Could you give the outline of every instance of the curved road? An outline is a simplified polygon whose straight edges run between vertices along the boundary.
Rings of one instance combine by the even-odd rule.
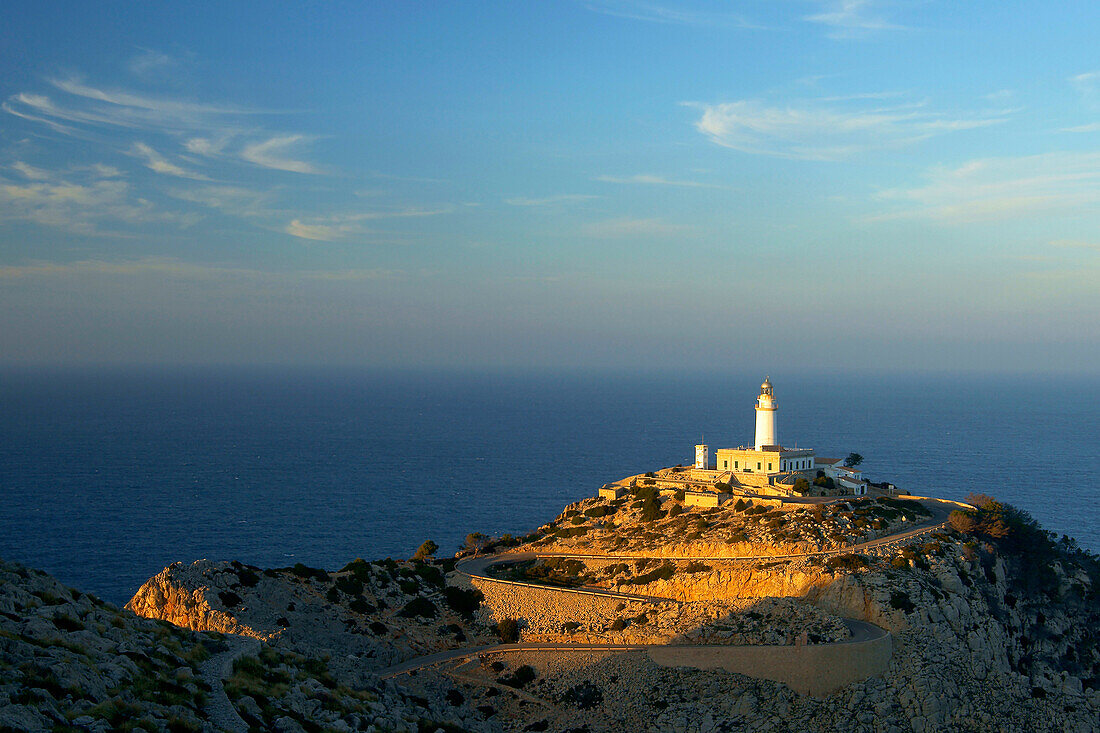
[[[931,498],[920,498],[921,503],[932,512],[932,516],[908,530],[848,547],[824,551],[768,556],[728,556],[698,557],[525,552],[466,558],[456,563],[455,570],[469,578],[534,588],[639,601],[678,602],[672,599],[640,595],[589,587],[569,588],[495,578],[486,574],[490,566],[546,557],[610,560],[635,560],[644,559],[732,561],[787,560],[805,557],[841,555],[890,545],[935,531],[945,526],[949,513],[960,507],[960,503]],[[380,671],[380,677],[390,678],[437,664],[458,659],[469,659],[480,654],[528,651],[573,651],[596,650],[618,651],[641,650],[660,645],[630,644],[532,643],[485,645],[446,651],[418,657]],[[851,633],[851,638],[828,645],[849,644],[873,640],[890,633],[881,628],[860,620],[843,618]],[[709,648],[687,645],[677,648]]]

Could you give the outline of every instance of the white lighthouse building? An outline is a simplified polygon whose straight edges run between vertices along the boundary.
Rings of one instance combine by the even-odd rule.
[[[755,441],[752,445],[735,448],[720,448],[715,451],[715,460],[712,469],[743,485],[758,485],[770,483],[773,478],[781,474],[806,472],[810,477],[815,469],[813,449],[787,449],[779,444],[777,432],[777,418],[778,404],[770,378],[766,377],[755,405],[756,420],[755,431]],[[696,446],[696,467],[702,467],[708,459],[707,445]]]
[[[761,386],[761,393],[757,399],[756,412],[755,451],[761,451],[766,447],[774,447],[779,445],[777,438],[776,425],[776,413],[778,406],[774,396],[773,387],[768,376]]]

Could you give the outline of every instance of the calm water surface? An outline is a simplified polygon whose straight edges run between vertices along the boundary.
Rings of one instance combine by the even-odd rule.
[[[427,537],[451,551],[469,531],[523,533],[554,517],[564,504],[593,493],[602,483],[652,468],[689,461],[701,435],[714,449],[753,441],[753,404],[762,375],[683,376],[394,374],[330,370],[296,371],[203,370],[191,373],[123,370],[33,372],[8,370],[0,373],[0,556],[47,570],[69,584],[123,604],[143,581],[174,560],[235,559],[265,567],[303,563],[333,568],[357,557],[407,557]],[[1100,550],[1100,379],[1035,377],[816,376],[772,374],[779,400],[778,429],[783,444],[817,448],[818,455],[864,454],[865,476],[951,499],[983,491],[1024,508],[1054,532],[1069,534],[1094,551]]]

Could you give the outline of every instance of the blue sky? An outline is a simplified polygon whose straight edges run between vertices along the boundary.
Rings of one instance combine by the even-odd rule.
[[[549,368],[838,369],[1099,372],[1100,348],[1100,9],[1093,3],[780,0],[735,3],[591,2],[414,3],[6,3],[0,43],[0,362],[12,364],[304,364],[484,368]]]

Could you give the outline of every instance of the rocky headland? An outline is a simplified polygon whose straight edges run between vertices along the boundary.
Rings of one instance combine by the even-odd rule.
[[[733,502],[709,510],[685,505],[683,495],[657,493],[641,486],[619,499],[585,499],[524,538],[471,536],[456,559],[354,561],[334,572],[302,566],[263,570],[232,561],[176,563],[149,580],[121,610],[63,586],[41,573],[5,562],[0,569],[0,730],[473,730],[1001,731],[1093,731],[1100,719],[1100,563],[1095,556],[1042,530],[1024,513],[981,496],[949,516],[941,504],[894,498],[860,498],[815,505]],[[731,672],[723,654],[761,661]],[[807,668],[788,680],[782,659]],[[880,660],[861,667],[871,643]]]

